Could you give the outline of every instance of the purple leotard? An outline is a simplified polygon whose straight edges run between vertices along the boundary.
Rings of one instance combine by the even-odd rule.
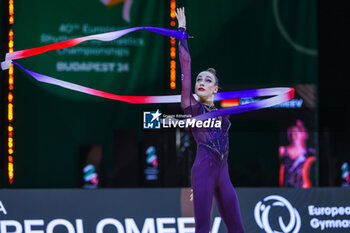
[[[229,176],[227,160],[229,146],[228,137],[228,130],[231,124],[229,120],[229,116],[224,116],[218,119],[222,121],[221,128],[191,128],[194,138],[197,143],[197,152],[191,173],[191,181],[193,190],[193,194],[195,225],[195,229],[196,233],[208,233],[210,229],[212,202],[214,196],[221,216],[226,226],[229,233],[239,233],[244,232],[238,199]],[[210,107],[199,102],[192,96],[191,79],[191,59],[186,40],[180,40],[179,49],[179,54],[181,66],[181,70],[183,75],[181,97],[181,107],[187,115],[196,116],[215,109],[215,107]],[[183,31],[185,29],[179,28]]]

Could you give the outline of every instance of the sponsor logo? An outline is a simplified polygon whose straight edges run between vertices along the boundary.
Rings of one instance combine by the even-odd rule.
[[[160,129],[162,124],[162,128],[177,128],[175,127],[182,128],[194,127],[199,128],[221,128],[222,121],[215,118],[210,118],[204,121],[200,120],[192,119],[190,115],[177,114],[175,115],[167,115],[160,113],[158,108],[157,112],[152,111],[154,112],[149,111],[143,112],[143,128],[146,129]],[[163,118],[159,118],[162,114]]]
[[[165,119],[162,119],[163,124],[163,128],[177,128],[175,127],[184,128],[192,127],[201,128],[221,128],[221,121],[210,118],[204,121],[200,120],[193,119],[175,120],[174,120],[170,117],[169,119],[169,117]]]
[[[143,225],[137,225],[133,218],[126,218],[122,221],[114,218],[105,218],[98,221],[94,229],[84,229],[84,219],[75,219],[75,221],[71,221],[64,219],[54,219],[48,222],[43,219],[26,219],[22,222],[15,220],[0,220],[0,233],[27,232],[35,232],[48,233],[61,232],[78,233],[91,232],[102,233],[108,230],[104,228],[109,228],[109,233],[110,231],[121,233],[136,233],[134,232],[153,233],[157,232],[160,233],[195,233],[194,224],[194,217],[162,217],[160,218],[145,218]],[[221,222],[221,217],[215,217],[212,226],[211,233],[218,233]]]
[[[257,225],[267,233],[273,233],[281,231],[285,233],[299,233],[301,225],[301,221],[300,216],[297,210],[292,206],[288,200],[280,196],[276,195],[267,196],[263,201],[259,201],[256,205],[254,209],[254,215]],[[278,218],[278,224],[280,228],[273,230],[271,226],[277,226],[275,221],[272,225],[269,218],[269,214],[272,208],[286,208],[288,212],[289,216],[289,221],[286,225],[281,215]]]
[[[3,204],[1,200],[0,203],[0,213],[5,214],[3,215],[7,215],[7,212],[4,205]]]
[[[143,112],[143,128],[146,129],[160,129],[161,123],[160,118],[161,114],[158,109],[156,112]]]
[[[290,100],[277,105],[275,105],[268,108],[279,108],[294,109],[298,109],[303,107],[304,100],[302,99],[295,99],[297,98]],[[239,105],[243,105],[255,102],[260,101],[260,99],[251,97],[246,97],[248,98],[241,98],[240,101]]]
[[[313,217],[310,221],[310,226],[314,229],[326,230],[327,229],[350,228],[350,219],[344,219],[344,217],[349,216],[350,216],[350,206],[323,206],[319,207],[319,206],[310,205],[309,204],[308,209],[309,216],[313,216]],[[333,219],[337,217],[343,218],[341,219]],[[323,217],[328,218],[326,219],[322,219]]]

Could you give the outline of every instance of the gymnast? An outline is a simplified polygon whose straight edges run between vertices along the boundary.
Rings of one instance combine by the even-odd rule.
[[[197,151],[195,160],[191,172],[191,183],[193,191],[193,197],[195,224],[195,233],[208,233],[210,229],[212,202],[214,196],[219,211],[229,233],[233,233],[244,232],[238,199],[229,176],[227,160],[229,147],[228,132],[230,125],[229,116],[225,115],[215,119],[221,121],[221,128],[191,128],[195,140],[197,144]],[[198,101],[192,96],[191,81],[191,60],[186,39],[179,42],[179,53],[182,75],[181,106],[185,114],[195,116],[203,114],[216,109],[214,105],[214,95],[218,90],[218,79],[216,75],[216,71],[212,68],[199,73],[196,79],[195,88],[195,92],[198,97]],[[178,8],[175,13],[180,31],[186,31],[186,20],[184,8]]]
[[[308,188],[312,187],[312,183],[310,180],[310,171],[311,167],[316,160],[315,153],[315,149],[307,147],[308,133],[306,128],[301,120],[297,119],[294,124],[287,128],[287,134],[290,144],[286,146],[279,146],[279,155],[281,163],[280,170],[279,187],[289,187]]]

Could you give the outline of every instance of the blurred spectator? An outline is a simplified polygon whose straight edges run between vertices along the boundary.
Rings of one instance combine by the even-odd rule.
[[[279,155],[281,163],[280,167],[279,186],[282,187],[289,187],[310,188],[312,185],[310,179],[310,168],[312,164],[316,159],[315,154],[315,150],[311,148],[307,148],[307,144],[308,134],[307,130],[301,120],[296,120],[294,124],[287,128],[287,133],[289,145],[279,147]]]

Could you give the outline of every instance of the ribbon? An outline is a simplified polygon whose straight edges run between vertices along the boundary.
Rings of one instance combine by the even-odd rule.
[[[229,99],[251,97],[261,97],[274,96],[269,98],[251,103],[238,106],[222,108],[191,118],[191,119],[195,118],[197,120],[206,120],[206,119],[224,115],[231,115],[255,110],[270,107],[284,102],[294,98],[294,88],[265,88],[263,89],[259,89],[225,92],[220,92],[214,95],[214,101]],[[61,87],[79,92],[104,98],[136,104],[170,103],[181,103],[181,95],[149,96],[132,96],[118,95],[90,88],[80,85],[64,81],[34,72],[26,69],[16,62],[12,62],[30,75],[35,79],[40,82],[56,85]]]
[[[74,46],[84,41],[91,40],[112,41],[126,34],[134,31],[143,29],[167,36],[170,36],[179,39],[185,39],[188,37],[188,33],[173,30],[150,27],[138,27],[123,30],[77,38],[40,47],[15,52],[6,54],[6,59],[4,63],[5,66],[12,63],[16,65],[26,72],[39,82],[60,86],[64,88],[91,95],[114,100],[137,104],[166,103],[177,103],[181,102],[181,95],[149,96],[132,96],[118,95],[94,89],[40,74],[26,69],[16,62],[11,60],[32,56],[53,50]],[[190,118],[193,119],[204,120],[224,115],[231,115],[269,107],[279,104],[294,98],[294,88],[265,88],[263,89],[246,90],[240,91],[222,92],[215,94],[214,101],[237,98],[252,97],[271,97],[266,99],[243,105],[223,108]]]
[[[124,29],[122,30],[105,33],[98,34],[82,37],[72,39],[40,47],[23,50],[18,51],[10,53],[7,53],[5,57],[5,61],[1,63],[2,70],[9,69],[11,64],[11,60],[19,59],[33,56],[44,53],[49,51],[71,47],[83,42],[93,40],[106,41],[110,41],[115,40],[131,32],[144,29],[161,35],[168,36],[183,40],[188,38],[190,36],[186,32],[176,31],[177,30],[166,29],[154,27],[136,27],[134,28]]]

